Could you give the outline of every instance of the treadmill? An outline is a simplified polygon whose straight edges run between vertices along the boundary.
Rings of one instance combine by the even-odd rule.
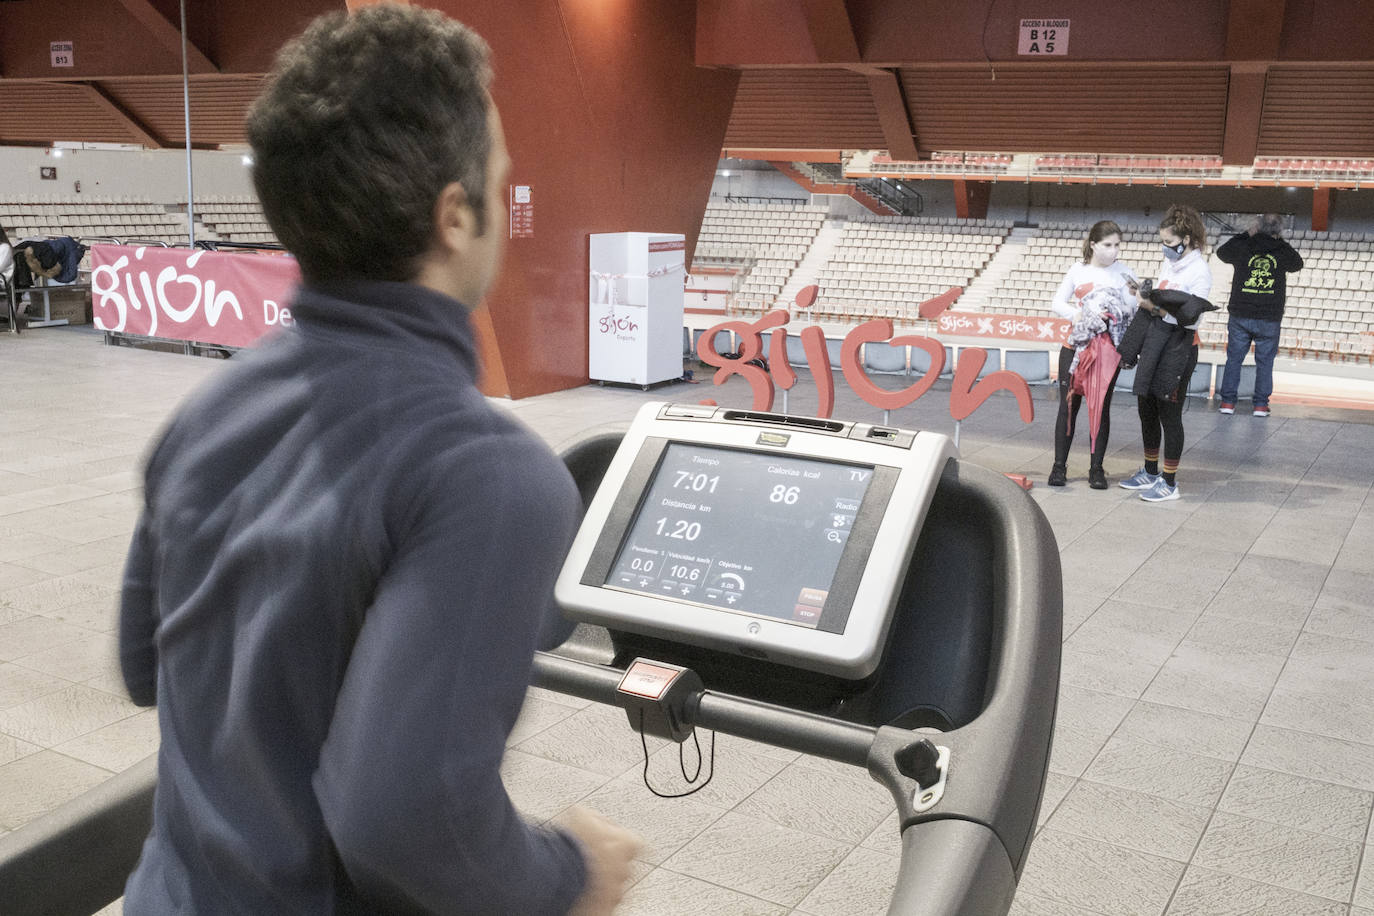
[[[947,437],[927,431],[717,407],[654,402],[644,405],[627,431],[589,434],[561,453],[582,495],[585,516],[554,589],[565,624],[534,660],[533,685],[626,709],[627,728],[682,743],[697,729],[716,731],[863,768],[892,794],[901,834],[901,861],[889,913],[905,916],[994,916],[1007,913],[1030,847],[1047,771],[1058,691],[1062,621],[1062,586],[1056,542],[1045,517],[1023,490],[998,473],[961,461]],[[155,755],[31,825],[0,838],[0,899],[7,914],[90,914],[119,897],[150,827]]]

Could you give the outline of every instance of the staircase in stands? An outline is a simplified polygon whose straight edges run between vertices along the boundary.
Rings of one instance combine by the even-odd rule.
[[[827,219],[822,225],[806,254],[781,290],[773,307],[795,311],[795,301],[797,293],[803,288],[817,282],[820,270],[828,264],[838,243],[844,233],[844,220],[834,219]]]
[[[1019,227],[1013,229],[995,255],[966,289],[953,308],[960,311],[985,311],[992,295],[1004,287],[1010,274],[1021,260],[1028,240],[1036,234],[1034,229]]]

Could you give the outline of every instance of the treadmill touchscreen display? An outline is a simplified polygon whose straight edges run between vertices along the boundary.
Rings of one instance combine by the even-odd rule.
[[[824,620],[824,606],[848,538],[875,469],[871,466],[674,442],[668,445],[604,585],[738,613],[766,617],[803,627],[842,633],[847,614]]]

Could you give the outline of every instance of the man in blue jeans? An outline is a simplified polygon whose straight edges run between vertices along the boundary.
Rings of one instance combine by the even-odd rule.
[[[1229,308],[1227,359],[1219,392],[1221,414],[1233,414],[1237,397],[1242,364],[1253,342],[1255,350],[1256,374],[1253,402],[1253,416],[1264,417],[1270,416],[1269,401],[1273,386],[1273,363],[1278,350],[1280,329],[1286,297],[1286,274],[1303,268],[1303,259],[1281,235],[1281,222],[1278,214],[1265,214],[1246,232],[1235,235],[1217,250],[1218,258],[1234,267]]]

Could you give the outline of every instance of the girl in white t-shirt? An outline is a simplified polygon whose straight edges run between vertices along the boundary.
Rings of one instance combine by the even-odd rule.
[[[1153,292],[1138,299],[1143,313],[1137,320],[1149,321],[1133,384],[1142,426],[1144,466],[1131,477],[1118,483],[1122,488],[1140,491],[1140,499],[1152,502],[1175,500],[1181,496],[1175,479],[1184,445],[1182,410],[1198,354],[1196,331],[1203,317],[1196,305],[1210,296],[1212,277],[1207,259],[1206,230],[1201,215],[1193,207],[1171,205],[1158,230],[1164,258]],[[1162,294],[1169,290],[1192,297],[1194,320],[1182,324],[1165,306],[1171,305]],[[1207,311],[1213,308],[1209,302],[1204,302]]]
[[[4,309],[4,315],[12,326],[16,321],[16,317],[10,307],[11,302],[14,266],[13,248],[2,226],[0,226],[0,277],[4,278],[3,292],[0,292],[0,309]]]
[[[1082,260],[1069,268],[1051,304],[1051,308],[1056,315],[1077,323],[1083,318],[1084,300],[1103,290],[1118,290],[1123,301],[1134,303],[1134,276],[1117,257],[1121,240],[1121,229],[1114,221],[1102,220],[1093,225],[1084,243]],[[1055,459],[1048,481],[1049,486],[1064,486],[1067,480],[1067,461],[1083,396],[1071,392],[1071,368],[1081,347],[1063,346],[1059,354],[1059,409],[1055,427]],[[1088,484],[1094,489],[1106,489],[1108,485],[1102,465],[1109,437],[1111,396],[1117,378],[1114,374],[1102,402],[1100,427],[1092,448]],[[1101,295],[1091,297],[1100,302]],[[1108,322],[1116,321],[1111,317],[1105,317]]]

